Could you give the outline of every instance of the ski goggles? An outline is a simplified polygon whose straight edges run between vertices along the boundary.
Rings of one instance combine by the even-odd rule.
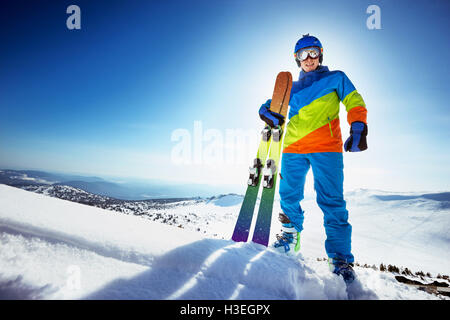
[[[297,60],[302,61],[306,60],[308,57],[308,56],[312,58],[313,59],[318,58],[320,55],[321,51],[319,48],[315,47],[308,47],[310,48],[306,48],[298,50],[294,55]]]

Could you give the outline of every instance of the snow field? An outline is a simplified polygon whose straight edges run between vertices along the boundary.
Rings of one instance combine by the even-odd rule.
[[[122,215],[105,210],[45,196],[6,186],[0,184],[0,294],[32,299],[439,299],[434,296],[397,282],[391,274],[377,272],[371,269],[355,268],[359,280],[347,289],[342,279],[329,272],[326,262],[317,260],[306,252],[297,259],[285,256],[259,245],[251,243],[235,243],[230,240],[204,237],[201,233],[159,223],[133,216]]]

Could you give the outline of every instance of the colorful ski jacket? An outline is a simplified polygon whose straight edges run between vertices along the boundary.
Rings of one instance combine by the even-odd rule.
[[[344,72],[340,71],[331,71],[325,66],[320,66],[315,70],[307,73],[301,71],[298,82],[294,82],[291,90],[289,120],[286,126],[286,134],[284,139],[283,152],[288,153],[342,152],[343,146],[339,118],[340,100],[345,105],[347,112],[347,120],[349,124],[355,121],[367,122],[367,111],[364,101]]]

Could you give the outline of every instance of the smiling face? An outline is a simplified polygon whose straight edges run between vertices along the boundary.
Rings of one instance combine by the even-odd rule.
[[[313,59],[309,55],[306,60],[301,61],[301,67],[305,72],[309,72],[315,70],[319,65],[319,57]]]

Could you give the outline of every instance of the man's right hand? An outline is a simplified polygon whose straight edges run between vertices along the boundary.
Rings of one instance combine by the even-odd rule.
[[[273,128],[284,123],[284,116],[278,113],[270,111],[270,109],[271,99],[269,99],[260,107],[259,111],[259,115],[261,119],[265,122],[271,127]]]

